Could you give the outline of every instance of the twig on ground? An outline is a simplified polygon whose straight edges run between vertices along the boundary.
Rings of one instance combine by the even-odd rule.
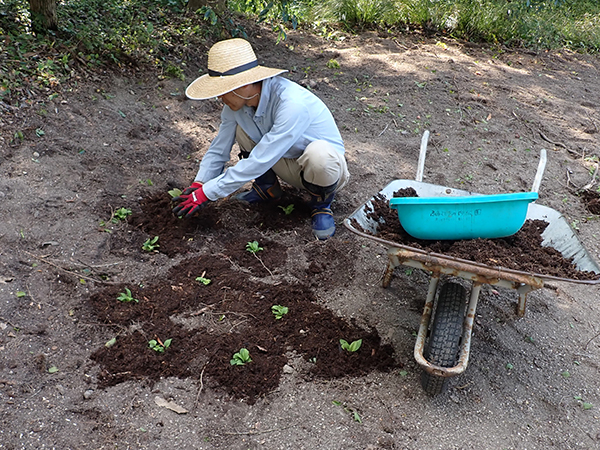
[[[596,335],[589,339],[584,348],[585,351],[587,351],[589,345],[592,341],[600,336],[600,333],[597,333]]]
[[[24,250],[24,252],[28,254],[34,258],[49,265],[53,267],[80,278],[95,282],[112,285],[117,284],[117,283],[107,281],[86,276],[76,272],[74,272],[49,261],[43,257],[41,257]]]
[[[596,183],[596,178],[598,173],[599,167],[597,163],[596,162],[594,172],[589,183],[582,187],[581,190],[588,190],[592,188]]]
[[[543,138],[542,139],[556,146],[564,148],[568,152],[578,157],[581,157],[582,155],[574,150],[571,149],[561,142],[554,142],[544,135],[542,131],[538,130],[539,135]]]
[[[555,142],[546,137],[541,130],[538,130],[540,137],[546,141],[556,146],[558,146],[564,148],[568,150],[567,146],[564,144],[560,142]]]
[[[566,187],[569,188],[569,185],[573,185],[573,186],[575,189],[575,191],[579,191],[580,189],[576,184],[571,181],[570,176],[570,169],[567,168],[566,171],[567,182]]]
[[[389,123],[387,124],[386,124],[385,128],[379,133],[378,137],[379,137],[384,134],[384,133],[387,129],[389,127]]]
[[[219,302],[217,303],[205,306],[197,311],[190,313],[189,312],[189,316],[196,316],[202,314],[210,309],[214,307],[221,302]]]
[[[512,113],[517,119],[521,121],[521,122],[529,131],[532,134],[531,141],[537,144],[538,142],[535,138],[536,133],[535,132],[528,124],[527,120],[524,119],[518,116],[515,111],[512,111]]]
[[[200,383],[200,387],[198,391],[196,399],[196,403],[198,403],[199,397],[202,391],[204,386],[203,383],[203,375],[206,368],[208,364],[208,363],[209,362],[205,363],[201,371],[199,379]]]
[[[260,257],[255,253],[252,254],[259,260],[259,261],[262,265],[268,272],[272,277],[273,275],[273,274],[270,270],[264,263]]]

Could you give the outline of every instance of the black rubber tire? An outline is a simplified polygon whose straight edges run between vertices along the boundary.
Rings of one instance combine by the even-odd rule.
[[[433,322],[430,327],[430,333],[423,352],[426,360],[441,367],[452,367],[457,363],[460,348],[466,305],[466,290],[462,285],[452,282],[446,282],[441,288],[435,308]],[[421,377],[422,388],[430,395],[434,396],[446,391],[448,378],[430,374],[423,370]]]

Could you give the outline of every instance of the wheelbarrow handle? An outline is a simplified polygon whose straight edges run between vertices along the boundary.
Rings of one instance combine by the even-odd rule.
[[[417,169],[417,173],[415,179],[416,181],[421,182],[423,178],[425,161],[428,142],[429,135],[429,131],[425,130],[422,137],[418,163]]]
[[[425,130],[422,137],[415,181],[422,182],[424,173],[424,168],[426,156],[429,135],[429,131]],[[534,192],[539,192],[539,190],[547,161],[547,153],[546,149],[541,149],[540,154],[540,159],[531,191]]]
[[[540,154],[540,159],[535,177],[531,191],[534,192],[539,192],[539,190],[547,161],[547,153],[546,149],[541,149]]]

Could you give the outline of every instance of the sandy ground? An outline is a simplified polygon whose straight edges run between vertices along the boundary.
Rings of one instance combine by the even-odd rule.
[[[549,151],[538,203],[561,212],[593,259],[600,260],[600,221],[585,206],[577,192],[582,188],[597,189],[600,63],[597,57],[566,52],[536,53],[478,46],[416,35],[364,35],[326,41],[297,31],[277,47],[267,32],[250,36],[262,64],[290,69],[289,77],[311,88],[333,111],[346,144],[351,181],[333,205],[339,232],[325,244],[312,241],[307,217],[281,232],[255,226],[247,233],[287,247],[287,262],[276,275],[283,281],[308,285],[318,304],[340,318],[377,331],[384,344],[392,345],[399,367],[387,372],[374,370],[364,375],[328,379],[310,377],[310,364],[298,353],[290,352],[278,386],[252,403],[235,397],[198,371],[187,377],[129,380],[104,389],[99,386],[100,367],[89,357],[114,336],[132,332],[100,321],[89,300],[113,282],[140,286],[169,281],[169,270],[180,270],[186,258],[223,250],[241,225],[224,216],[222,228],[198,232],[188,254],[145,253],[139,248],[148,235],[123,223],[111,223],[111,212],[121,207],[139,208],[140,201],[176,186],[185,187],[192,181],[198,162],[218,127],[220,105],[215,101],[185,101],[182,91],[205,63],[204,55],[188,66],[187,81],[161,80],[145,73],[135,77],[101,75],[76,81],[49,100],[50,91],[18,106],[1,105],[0,171],[0,449],[130,448],[135,449],[591,449],[600,447],[600,325],[599,289],[595,286],[554,280],[529,295],[525,318],[516,317],[516,291],[485,284],[480,297],[467,372],[450,381],[448,392],[433,398],[423,392],[413,349],[430,276],[421,270],[396,269],[389,288],[380,287],[386,260],[385,246],[344,229],[342,221],[394,179],[414,179],[423,130],[431,131],[424,182],[487,194],[530,190],[542,147]],[[187,410],[181,414],[157,402],[158,396]],[[307,277],[311,261],[325,268]],[[25,139],[12,139],[18,129]]]

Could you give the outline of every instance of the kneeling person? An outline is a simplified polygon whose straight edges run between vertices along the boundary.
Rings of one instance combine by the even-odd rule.
[[[317,96],[295,83],[278,75],[287,71],[258,65],[252,46],[243,39],[236,38],[217,42],[208,52],[208,72],[190,84],[186,91],[187,98],[198,100],[218,97],[224,103],[219,130],[202,160],[194,182],[175,200],[174,214],[189,217],[194,216],[205,203],[229,196],[246,183],[253,180],[252,189],[235,196],[240,200],[250,203],[263,202],[279,198],[282,194],[279,179],[310,193],[311,199],[313,234],[323,241],[335,233],[335,222],[330,208],[336,192],[345,186],[349,178],[343,141],[331,112]],[[235,165],[225,170],[234,142],[239,144],[241,158]]]

